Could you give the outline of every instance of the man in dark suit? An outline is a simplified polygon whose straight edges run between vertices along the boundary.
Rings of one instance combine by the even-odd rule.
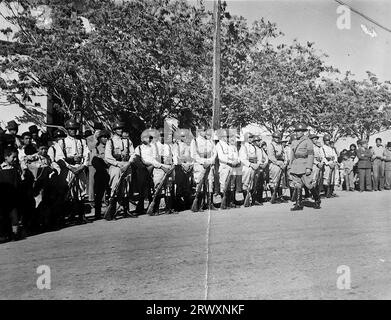
[[[372,153],[368,148],[368,141],[364,140],[359,140],[357,143],[359,146],[357,150],[358,163],[359,177],[360,192],[367,191],[372,191],[372,187],[371,170],[372,165],[371,161]]]

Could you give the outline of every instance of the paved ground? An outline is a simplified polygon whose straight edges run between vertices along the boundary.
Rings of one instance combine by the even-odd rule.
[[[262,207],[211,212],[208,238],[208,214],[184,212],[178,215],[153,217],[145,216],[135,219],[127,219],[111,222],[102,221],[35,236],[22,241],[0,245],[0,298],[7,299],[204,299],[206,290],[206,268],[208,264],[208,299],[391,299],[391,191],[366,193],[339,193],[340,198],[323,200],[321,211],[308,208],[301,212],[292,214],[289,210],[291,204],[273,205],[268,204]],[[40,265],[50,265],[52,282],[50,290],[39,290],[36,286],[37,275],[36,268]],[[341,265],[349,265],[351,273],[351,290],[337,290],[337,268]]]

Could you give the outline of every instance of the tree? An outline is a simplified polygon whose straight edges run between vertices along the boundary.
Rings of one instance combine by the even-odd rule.
[[[340,137],[344,137],[349,136],[361,139],[368,139],[370,135],[390,127],[391,97],[390,82],[381,83],[375,75],[368,71],[368,78],[360,81],[351,78],[352,74],[347,72],[344,78],[340,80],[323,79],[322,85],[318,88],[322,91],[323,98],[313,111],[316,116],[313,124],[319,131],[331,133],[336,141]]]
[[[284,133],[294,126],[295,123],[299,121],[310,123],[312,119],[312,115],[309,111],[310,106],[316,98],[316,82],[321,73],[331,71],[331,67],[326,66],[323,60],[323,56],[317,54],[313,47],[313,43],[307,43],[305,46],[295,41],[290,45],[281,44],[275,47],[269,44],[260,52],[256,52],[252,55],[253,65],[248,82],[248,86],[244,90],[242,94],[248,106],[247,112],[254,122],[264,127],[271,132],[278,130]]]

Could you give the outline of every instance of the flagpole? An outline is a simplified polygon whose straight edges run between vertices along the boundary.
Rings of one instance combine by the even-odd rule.
[[[220,116],[221,112],[220,101],[220,62],[221,58],[220,37],[220,30],[221,0],[214,0],[214,36],[213,59],[213,86],[212,84],[213,92],[213,103],[212,122],[212,126],[214,130],[220,129]]]

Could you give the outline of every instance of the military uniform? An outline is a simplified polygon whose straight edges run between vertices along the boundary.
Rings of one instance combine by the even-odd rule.
[[[240,161],[236,147],[236,145],[230,145],[225,141],[228,137],[226,130],[222,129],[218,131],[219,141],[216,146],[216,150],[219,161],[219,173],[220,191],[222,195],[228,198],[227,202],[229,207],[234,200],[234,190],[232,190],[232,181],[234,176],[234,172],[235,168],[239,167]]]
[[[308,137],[313,141],[314,157],[312,172],[312,184],[317,185],[319,191],[319,189],[318,180],[322,170],[323,170],[324,160],[323,152],[319,143],[315,143],[312,139],[318,139],[319,137],[318,135],[314,134],[313,134]],[[323,184],[323,180],[319,183]]]
[[[156,142],[152,142],[151,139],[149,143],[145,142],[135,148],[135,154],[140,158],[141,162],[149,172],[151,172],[153,183],[156,188],[162,180],[164,176],[165,172],[162,168],[169,168],[169,166],[162,163],[162,159],[157,147]],[[156,134],[150,130],[144,130],[141,136],[142,141],[148,137],[152,137]],[[140,203],[144,201],[144,191],[143,184],[140,191],[141,196],[139,202],[138,207],[143,210],[141,207],[142,203]]]
[[[119,183],[123,170],[133,159],[134,153],[134,149],[132,144],[128,145],[125,139],[121,136],[117,134],[114,134],[111,139],[107,141],[105,148],[105,159],[109,166],[109,170],[110,180],[109,184],[112,195]],[[124,123],[118,121],[114,123],[113,128],[114,130],[118,129],[122,129],[124,127]]]
[[[284,149],[281,143],[279,143],[272,141],[268,146],[267,152],[269,160],[269,184],[272,194],[274,191],[274,189],[278,187],[277,194],[282,197],[282,187],[285,183],[284,182],[285,178],[283,174],[279,186],[277,186],[277,183],[282,170],[286,170],[285,169],[288,163],[288,159],[286,153],[285,155]],[[282,137],[281,133],[277,131],[277,132],[273,133],[272,137],[274,138],[281,139]]]
[[[159,134],[160,140],[156,141],[156,144],[155,144],[158,156],[160,158],[160,162],[171,167],[177,163],[176,151],[174,146],[172,142],[172,132],[166,132],[166,135],[163,129],[160,129]],[[175,194],[174,185],[176,176],[176,172],[174,171],[168,175],[164,187],[165,213],[169,214],[173,213],[177,213],[176,209],[179,207],[177,202],[174,202]],[[165,175],[165,171],[161,168],[154,168],[155,186],[156,188]],[[176,205],[174,208],[174,203]]]
[[[177,140],[173,146],[174,161],[175,169],[175,174],[176,194],[178,202],[181,202],[182,196],[184,201],[184,207],[187,208],[190,206],[191,201],[192,185],[191,187],[192,178],[193,164],[193,160],[191,157],[190,146],[187,142],[189,135],[189,131],[184,129],[183,129],[176,132]]]
[[[93,190],[94,195],[95,219],[100,219],[101,217],[102,200],[103,200],[104,193],[108,191],[109,187],[110,177],[108,170],[109,165],[105,159],[106,149],[106,145],[102,143],[99,143],[99,139],[103,137],[110,138],[110,133],[105,130],[100,130],[96,136],[97,141],[98,141],[91,151],[91,165],[94,169],[93,181],[93,187],[89,187],[94,189]]]
[[[262,174],[262,167],[268,160],[263,151],[262,148],[258,147],[252,142],[245,142],[241,147],[239,151],[239,156],[242,166],[242,180],[243,184],[244,198],[246,198],[248,192],[252,192],[253,203],[260,204],[258,191],[259,187],[258,185],[260,178],[257,176]],[[248,139],[253,139],[254,137],[251,133]]]
[[[371,164],[372,153],[368,148],[364,148],[362,145],[365,141],[359,140],[358,143],[360,145],[357,149],[358,165],[359,175],[359,179],[360,191],[362,192],[366,190],[367,191],[372,191],[372,181],[371,176],[372,162]]]
[[[315,208],[320,208],[320,198],[316,186],[313,182],[312,176],[312,172],[314,161],[314,154],[313,143],[307,136],[303,135],[301,138],[294,140],[291,147],[291,153],[290,172],[295,190],[296,188],[295,197],[295,205],[291,210],[303,210],[302,199],[302,187],[305,186],[310,190],[315,200]],[[295,126],[295,132],[301,131],[302,132],[307,131],[307,128],[304,124],[300,123]]]
[[[337,169],[337,160],[338,156],[334,148],[329,145],[325,144],[321,148],[321,152],[323,153],[324,161],[324,170],[323,183],[325,187],[327,197],[331,197],[333,195],[335,180],[335,172]],[[330,141],[330,137],[327,133],[323,138],[324,142]]]
[[[207,177],[205,178],[208,185],[208,192],[207,205],[209,209],[214,209],[213,202],[213,198],[214,172],[215,168],[214,166],[217,155],[215,144],[209,138],[199,135],[191,141],[190,146],[190,155],[194,162],[193,167],[193,176],[196,186],[196,191],[198,188],[198,186],[201,182],[201,177],[203,176],[207,166],[210,166],[209,173]],[[200,129],[204,132],[205,128]]]
[[[59,147],[62,151],[62,154],[58,152],[56,157],[62,157],[66,164],[65,170],[67,175],[66,179],[68,183],[73,179],[75,179],[75,191],[77,193],[72,195],[76,198],[82,199],[86,196],[87,186],[87,177],[85,171],[81,168],[87,167],[88,163],[89,155],[89,151],[85,140],[74,137],[68,135],[68,136],[58,142]],[[76,130],[81,126],[73,120],[66,121],[65,128],[70,129]],[[75,176],[74,170],[79,170]]]

